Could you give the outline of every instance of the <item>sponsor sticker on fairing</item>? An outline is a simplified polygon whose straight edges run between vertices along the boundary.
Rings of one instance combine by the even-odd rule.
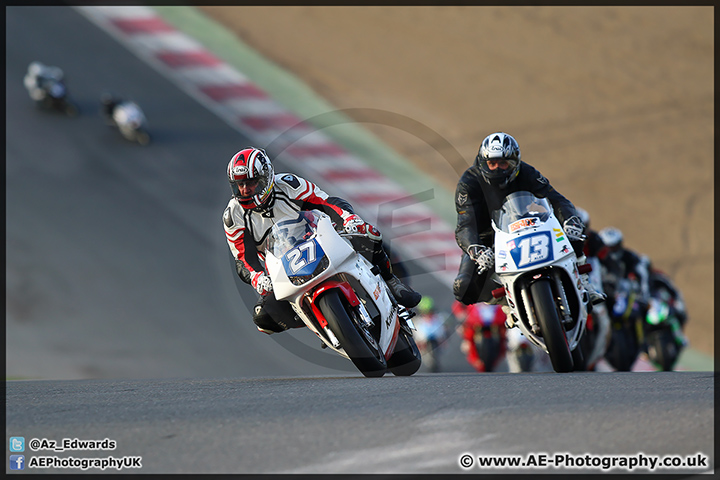
[[[521,219],[510,224],[509,229],[510,233],[526,228],[532,227],[536,225],[540,218],[534,217],[530,217],[532,218]]]

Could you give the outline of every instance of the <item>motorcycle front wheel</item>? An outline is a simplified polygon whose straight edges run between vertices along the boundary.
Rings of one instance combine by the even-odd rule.
[[[631,371],[639,353],[639,348],[633,334],[629,332],[627,327],[622,327],[613,329],[609,346],[605,354],[605,358],[612,367],[619,371]]]
[[[553,368],[557,372],[561,373],[574,371],[573,359],[567,341],[565,333],[560,322],[550,281],[545,279],[540,279],[530,285],[530,292],[535,308],[535,313],[539,323],[543,339],[548,351]]]
[[[476,349],[479,357],[485,366],[487,372],[491,372],[495,371],[496,365],[500,358],[502,347],[500,339],[493,336],[483,338],[479,341],[475,340]]]
[[[150,144],[151,138],[148,132],[144,130],[138,130],[136,133],[135,137],[137,142],[142,146],[146,146]]]
[[[666,329],[651,331],[647,336],[648,352],[648,356],[652,363],[656,364],[662,371],[672,371],[679,354],[679,350],[672,332]]]
[[[353,363],[365,377],[381,377],[386,373],[388,366],[383,353],[375,340],[367,329],[353,322],[347,310],[346,303],[342,301],[337,291],[331,290],[321,296],[318,300],[318,306],[327,321],[328,325]]]

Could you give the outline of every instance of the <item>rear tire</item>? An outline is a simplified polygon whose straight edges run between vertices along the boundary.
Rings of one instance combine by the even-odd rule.
[[[317,302],[318,306],[328,323],[328,327],[333,332],[353,363],[365,377],[381,377],[386,373],[388,366],[384,356],[376,341],[372,341],[367,337],[371,334],[353,322],[346,309],[345,304],[341,299],[337,291],[331,290],[319,297]]]
[[[399,332],[394,352],[387,362],[388,369],[396,376],[410,376],[417,372],[420,367],[422,362],[421,358],[421,354],[417,345],[412,336],[401,328]]]
[[[551,286],[548,280],[540,279],[530,285],[530,294],[535,306],[535,313],[539,323],[543,338],[549,354],[553,368],[557,372],[563,373],[573,371],[573,359],[569,349],[565,333],[561,325],[554,298]]]

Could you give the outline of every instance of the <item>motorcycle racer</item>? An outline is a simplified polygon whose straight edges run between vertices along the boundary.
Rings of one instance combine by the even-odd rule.
[[[417,315],[414,321],[417,330],[415,335],[418,346],[422,352],[423,364],[427,366],[430,372],[438,372],[441,370],[440,357],[445,344],[449,337],[449,331],[441,314],[437,309],[433,298],[429,296],[423,296],[417,307]]]
[[[646,304],[650,294],[650,277],[651,263],[648,257],[644,255],[640,255],[634,251],[624,246],[624,237],[622,231],[615,227],[610,226],[599,230],[598,235],[604,244],[597,254],[603,268],[603,287],[608,293],[613,292],[619,281],[623,279],[630,279],[640,295],[640,301]]]
[[[582,252],[585,228],[574,205],[550,185],[547,178],[529,164],[522,161],[519,145],[511,135],[503,132],[489,134],[482,142],[473,165],[464,172],[456,186],[455,201],[457,214],[456,241],[464,253],[453,286],[454,295],[457,300],[467,305],[479,302],[492,302],[492,282],[487,281],[492,274],[495,262],[493,249],[494,233],[491,224],[491,212],[501,208],[506,195],[519,191],[528,191],[541,198],[548,198],[556,216],[561,223],[578,259],[578,265],[584,264],[586,259]],[[605,296],[595,290],[584,273],[580,279],[593,305],[604,301]]]
[[[267,153],[261,148],[249,146],[234,154],[227,166],[227,176],[233,193],[223,213],[223,223],[227,241],[236,263],[237,273],[244,282],[249,284],[261,295],[254,308],[253,320],[259,331],[269,334],[305,326],[296,316],[289,303],[275,298],[271,281],[264,267],[264,253],[267,246],[267,235],[272,225],[302,210],[317,209],[327,214],[337,226],[341,226],[345,232],[363,234],[362,240],[353,245],[376,266],[398,303],[408,308],[413,307],[419,303],[421,295],[404,284],[394,275],[391,264],[382,245],[382,235],[375,227],[354,214],[348,202],[337,197],[331,197],[313,183],[293,173],[275,174],[273,166]]]
[[[31,98],[36,101],[42,101],[46,94],[45,86],[48,81],[54,81],[62,83],[64,77],[64,73],[61,68],[54,66],[48,66],[38,61],[34,61],[29,64],[27,72],[24,78],[24,84]]]
[[[464,353],[469,364],[478,372],[494,372],[505,356],[507,349],[507,331],[505,323],[506,316],[499,305],[492,305],[484,303],[477,303],[466,307],[467,313],[461,327],[462,339],[460,349]],[[491,355],[482,355],[478,349],[478,344],[483,342],[487,344],[483,346],[490,351]]]

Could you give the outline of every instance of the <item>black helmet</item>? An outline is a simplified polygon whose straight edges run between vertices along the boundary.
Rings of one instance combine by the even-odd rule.
[[[496,132],[486,137],[482,142],[475,160],[475,165],[479,166],[483,177],[487,183],[502,188],[506,187],[518,174],[520,165],[521,153],[517,142],[511,135],[501,132]],[[505,160],[509,166],[505,169],[499,168],[491,169],[488,164],[488,160],[493,161],[498,161]]]

